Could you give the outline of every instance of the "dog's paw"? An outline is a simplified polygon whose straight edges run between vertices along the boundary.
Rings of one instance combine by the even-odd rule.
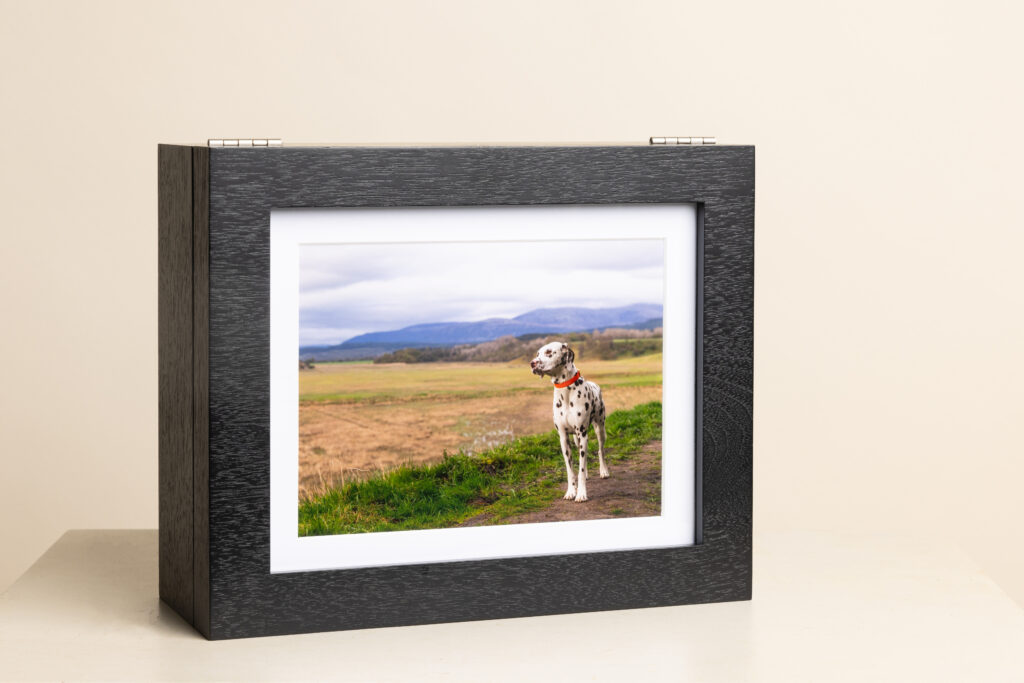
[[[576,494],[574,501],[578,503],[585,502],[588,500],[588,496],[587,496],[585,491],[581,491]]]
[[[569,487],[563,497],[566,500],[572,500],[576,499],[576,491],[574,487]]]
[[[606,468],[601,468],[600,473],[600,477],[604,479],[609,478],[610,474],[609,470],[605,467]]]

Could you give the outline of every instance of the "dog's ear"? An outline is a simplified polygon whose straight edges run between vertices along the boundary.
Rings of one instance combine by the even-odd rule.
[[[574,352],[568,345],[563,343],[562,348],[563,356],[567,358],[567,363],[573,363],[575,356]]]

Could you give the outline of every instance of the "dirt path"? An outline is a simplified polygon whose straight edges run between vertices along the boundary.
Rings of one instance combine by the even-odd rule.
[[[541,387],[533,391],[515,391],[499,396],[471,398],[432,396],[421,399],[392,402],[341,404],[302,403],[299,409],[299,460],[300,496],[312,495],[405,463],[424,464],[440,461],[443,451],[477,453],[523,435],[541,433],[552,429],[550,389]],[[661,399],[661,385],[637,387],[617,387],[606,393],[606,405],[610,412]],[[591,481],[596,481],[596,461]]]
[[[544,508],[506,518],[496,522],[501,524],[530,523],[649,516],[660,515],[661,466],[662,442],[657,440],[648,443],[642,449],[625,460],[608,463],[611,476],[607,479],[599,479],[596,458],[588,459],[589,478],[587,482],[588,502],[580,503],[559,498]],[[459,526],[479,526],[493,523],[489,514],[485,513],[466,520]]]

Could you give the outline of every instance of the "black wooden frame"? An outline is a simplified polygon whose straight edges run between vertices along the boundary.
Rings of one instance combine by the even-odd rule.
[[[206,637],[214,639],[750,599],[751,589],[754,149],[746,146],[688,147],[642,146],[409,148],[290,147],[267,149],[220,149],[164,145],[159,146],[160,596]],[[697,545],[685,547],[276,574],[270,574],[269,230],[271,208],[632,203],[695,203],[698,207],[698,270],[703,340],[698,344],[699,468]]]

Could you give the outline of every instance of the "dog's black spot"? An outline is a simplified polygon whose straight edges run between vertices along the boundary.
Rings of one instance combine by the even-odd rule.
[[[572,401],[571,402],[570,400],[569,404],[572,408],[574,405]]]
[[[577,413],[578,417],[579,415],[580,417],[581,413],[579,410]]]
[[[556,407],[561,407],[562,405],[561,401],[559,401],[556,405]]]
[[[589,410],[589,402],[587,404],[586,402],[584,408]]]
[[[559,414],[562,415],[564,414],[563,411],[559,411]]]

